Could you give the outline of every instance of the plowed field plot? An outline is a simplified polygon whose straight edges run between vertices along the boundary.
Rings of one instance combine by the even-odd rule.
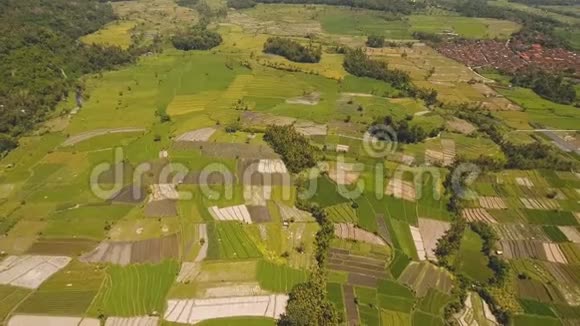
[[[538,281],[530,279],[526,280],[517,279],[517,286],[518,296],[525,299],[529,299],[547,303],[556,302],[565,303],[565,299],[560,292],[553,285],[549,284],[544,284]]]
[[[560,208],[558,201],[550,199],[542,198],[520,198],[520,200],[523,205],[526,209],[549,210],[555,210]]]
[[[364,168],[360,165],[349,163],[337,163],[335,164],[330,164],[329,168],[328,173],[329,178],[339,185],[350,185],[356,183],[360,177],[361,171]]]
[[[41,284],[54,274],[66,266],[72,259],[65,256],[28,256],[7,256],[0,264],[0,284],[34,289],[38,288]]]
[[[358,219],[355,209],[353,209],[351,203],[343,203],[335,205],[324,208],[329,218],[332,222],[339,223],[357,223]]]
[[[162,200],[156,200],[150,201],[146,204],[144,212],[146,217],[172,217],[178,215],[177,208],[177,201],[169,199],[164,199]]]
[[[270,295],[266,296],[228,297],[223,298],[205,299],[175,300],[168,300],[167,307],[163,318],[168,321],[186,324],[195,324],[205,320],[211,319],[233,317],[248,316],[278,318],[285,312],[288,296],[284,295]]]
[[[229,171],[225,171],[206,173],[192,171],[187,173],[180,182],[187,185],[233,185],[236,181],[236,176]]]
[[[308,121],[300,121],[295,124],[295,127],[296,131],[306,136],[322,136],[327,135],[328,131],[328,126],[325,124],[318,124]]]
[[[347,325],[358,325],[359,323],[358,313],[358,309],[357,305],[355,301],[355,296],[353,287],[349,285],[345,284],[344,286],[343,284],[344,301],[346,309],[346,315]]]
[[[328,269],[333,270],[340,271],[349,273],[348,281],[350,284],[364,286],[376,287],[378,283],[378,280],[386,277],[385,265],[386,259],[355,255],[348,252],[350,251],[339,249],[331,249],[328,262]]]
[[[388,184],[385,191],[385,195],[393,196],[396,198],[404,199],[410,201],[416,201],[416,195],[415,186],[412,182],[406,181],[399,179],[391,179]]]
[[[453,286],[453,281],[451,277],[451,274],[444,269],[427,262],[423,262],[419,263],[415,262],[411,262],[402,273],[398,280],[414,289],[418,297],[422,297],[426,295],[429,289],[434,288],[441,292],[448,294]]]
[[[258,185],[243,185],[243,196],[246,204],[256,206],[266,206],[268,200],[272,200],[272,187],[268,185],[264,186]]]
[[[265,206],[252,206],[248,205],[247,208],[250,215],[250,217],[253,223],[262,223],[269,222],[271,221],[271,217],[268,208]]]
[[[90,251],[98,245],[98,242],[90,240],[78,239],[42,239],[37,241],[28,249],[27,253],[35,255],[45,255],[68,256],[77,256],[82,253]]]
[[[81,261],[95,263],[110,263],[124,266],[133,263],[158,263],[167,259],[176,259],[179,255],[179,241],[177,235],[173,235],[165,237],[139,241],[125,242],[115,242],[105,241],[100,244],[92,251],[84,255],[80,259]]]
[[[146,199],[147,193],[144,187],[136,186],[132,184],[123,188],[109,199],[114,203],[133,204],[138,204],[142,202]]]
[[[217,221],[237,221],[250,224],[252,223],[251,215],[246,205],[237,205],[235,206],[226,207],[222,208],[218,208],[217,206],[213,206],[208,208],[209,212],[213,218]]]
[[[44,283],[22,303],[18,307],[16,312],[26,314],[68,315],[70,316],[83,315],[87,311],[100,288],[105,276],[105,272],[103,267],[87,264],[76,261],[72,261],[69,265],[59,272],[54,275]]]
[[[90,314],[98,315],[102,313],[109,316],[128,317],[150,315],[154,315],[164,311],[165,303],[165,298],[177,274],[179,266],[175,261],[166,261],[157,265],[144,264],[132,265],[125,267],[114,265],[108,268],[105,280],[90,310]]]
[[[201,128],[203,129],[198,129],[193,131],[187,132],[178,136],[175,140],[178,141],[201,142],[205,142],[208,141],[215,132],[217,130],[214,128]]]
[[[176,184],[152,184],[151,187],[151,201],[172,200],[179,200],[179,195],[176,189]]]
[[[412,236],[417,255],[418,259],[423,261],[427,259],[425,248],[421,234],[419,228],[413,226],[409,226],[411,235]]]
[[[221,223],[208,224],[208,246],[207,259],[239,259],[256,258],[261,257],[261,254],[253,241],[249,237],[245,231],[242,224],[235,222],[219,222]]]
[[[234,159],[238,158],[247,159],[254,159],[258,158],[263,159],[276,159],[280,157],[267,145],[262,145],[239,143],[226,143],[204,142],[190,142],[180,141],[174,143],[171,147],[175,150],[201,150],[201,152],[204,156],[220,158],[227,158]]]
[[[492,227],[497,234],[500,240],[529,240],[544,241],[548,242],[550,240],[543,231],[542,227],[538,226],[522,224],[493,224]]]
[[[515,180],[516,184],[520,186],[531,188],[535,186],[534,185],[532,181],[529,178],[525,177],[516,177]]]
[[[159,322],[159,317],[140,316],[138,317],[108,317],[105,322],[105,326],[157,326]]]
[[[335,234],[338,238],[359,241],[371,244],[386,246],[386,242],[380,237],[372,233],[358,228],[353,224],[334,224]]]
[[[281,217],[283,221],[288,221],[293,220],[297,222],[310,222],[315,221],[311,214],[305,211],[300,210],[295,207],[291,207],[281,203],[277,202],[277,204]]]
[[[66,326],[99,326],[100,324],[99,320],[95,318],[72,317],[52,316],[21,315],[15,315],[10,318],[7,324],[9,326],[27,326],[46,325],[53,326],[51,325]]]
[[[0,320],[4,321],[9,313],[23,300],[30,294],[30,290],[12,286],[0,285]]]
[[[507,207],[502,198],[500,197],[488,197],[484,196],[478,198],[479,204],[482,208],[489,209],[506,209]]]
[[[474,131],[478,129],[473,125],[467,121],[462,119],[456,118],[451,118],[453,119],[447,121],[446,126],[450,129],[461,133],[467,135],[471,134]]]
[[[509,259],[530,258],[551,261],[551,262],[568,263],[562,251],[557,244],[548,243],[536,241],[516,240],[502,240],[501,244],[504,252],[504,256]]]
[[[420,234],[422,238],[423,246],[427,259],[433,260],[437,260],[435,253],[437,242],[444,234],[450,227],[450,223],[441,221],[423,218],[419,218],[419,228]]]
[[[452,164],[455,161],[456,151],[455,141],[448,139],[441,139],[441,146],[443,150],[443,166],[448,166]]]
[[[559,230],[564,234],[569,241],[576,243],[580,243],[580,232],[577,228],[569,226],[558,226]]]
[[[278,186],[291,185],[292,183],[290,174],[286,171],[286,167],[282,164],[282,165],[274,163],[280,161],[276,159],[256,160],[256,159],[247,158],[238,160],[237,169],[238,180],[244,185],[271,186]],[[265,162],[269,162],[271,164],[266,164]]]
[[[480,221],[491,224],[497,223],[497,221],[484,209],[480,208],[471,209],[467,208],[469,209],[463,209],[461,213],[462,217],[468,221],[471,222],[475,222]]]

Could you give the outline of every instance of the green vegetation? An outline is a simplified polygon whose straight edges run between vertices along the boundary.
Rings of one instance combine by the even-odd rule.
[[[359,77],[367,77],[383,81],[389,83],[394,87],[399,89],[406,90],[409,88],[410,79],[408,74],[398,69],[389,69],[387,62],[375,60],[370,58],[360,49],[347,50],[344,59],[344,67],[347,72]]]
[[[288,170],[294,173],[297,173],[305,169],[315,166],[319,153],[318,149],[310,144],[306,138],[295,130],[293,126],[271,126],[266,129],[264,136],[264,140],[273,148],[275,152],[281,155]]]
[[[163,311],[165,306],[165,298],[177,274],[179,266],[176,262],[171,261],[167,261],[160,264],[154,265],[131,265],[126,267],[116,266],[112,266],[108,267],[104,285],[102,287],[90,310],[93,315],[97,316],[101,315],[108,316],[132,316],[147,315],[157,312]]]
[[[311,43],[307,48],[294,40],[278,37],[270,37],[265,41],[263,52],[282,56],[293,62],[315,63],[321,60],[321,47],[316,48],[315,49]]]
[[[239,259],[256,258],[261,257],[260,252],[252,240],[248,236],[242,224],[235,222],[220,222],[216,223],[208,224],[208,234],[209,240],[208,255],[208,259]]]
[[[382,48],[385,44],[385,40],[384,36],[376,35],[372,35],[368,36],[366,43],[367,46],[375,48]]]
[[[173,37],[171,40],[174,47],[178,49],[187,51],[192,50],[208,50],[213,48],[217,46],[222,42],[222,38],[220,34],[209,30],[204,26],[196,26],[190,30],[181,32]]]
[[[468,228],[463,235],[459,249],[454,262],[455,266],[460,273],[464,273],[468,277],[476,281],[483,283],[487,282],[492,276],[492,272],[488,267],[488,258],[482,253],[483,242],[479,235]]]
[[[291,268],[283,265],[279,265],[265,261],[260,261],[258,264],[257,277],[260,283],[260,285],[263,289],[278,292],[289,292],[296,284],[307,282],[307,273],[304,271]]]
[[[563,76],[557,76],[549,74],[540,70],[530,70],[526,71],[517,72],[510,82],[517,86],[529,88],[539,95],[554,102],[564,104],[571,104],[575,102],[577,97],[576,92],[572,83],[564,79]]]

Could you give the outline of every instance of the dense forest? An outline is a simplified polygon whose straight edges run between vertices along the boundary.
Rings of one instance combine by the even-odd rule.
[[[77,78],[84,74],[112,68],[117,65],[133,61],[135,56],[118,48],[82,44],[76,41],[81,36],[95,31],[114,19],[111,6],[96,0],[3,0],[0,5],[0,153],[16,145],[15,138],[29,130],[37,123],[43,120],[69,92],[77,87]]]
[[[222,38],[220,34],[216,32],[207,30],[206,26],[198,25],[186,31],[183,31],[173,36],[171,40],[174,47],[178,49],[187,51],[192,50],[207,50],[213,48],[217,46],[222,43]]]
[[[408,90],[411,88],[409,75],[401,70],[393,69],[389,69],[387,62],[372,59],[365,54],[363,50],[359,48],[360,49],[348,50],[346,51],[343,64],[346,71],[353,75],[360,77],[367,77],[384,81],[391,84],[396,88],[403,90]]]
[[[278,37],[270,37],[265,41],[263,52],[282,56],[290,60],[295,62],[312,63],[320,62],[322,52],[321,47],[315,47],[311,45],[306,47],[297,42],[290,39]]]
[[[296,131],[292,125],[288,126],[268,126],[264,135],[264,139],[282,158],[288,169],[293,173],[297,173],[305,169],[313,167],[316,165],[319,155],[319,151],[317,148],[310,144],[308,139]]]
[[[539,69],[529,69],[522,71],[518,71],[512,79],[511,83],[516,86],[530,88],[539,95],[549,100],[563,104],[571,104],[575,102],[577,98],[576,92],[573,84],[565,79],[560,75],[554,75],[543,71]]]
[[[415,8],[423,7],[426,5],[422,2],[415,2],[404,0],[259,0],[256,2],[267,3],[276,3],[299,4],[320,4],[327,5],[346,6],[354,8],[359,8],[384,11],[396,13],[407,14],[412,13]]]

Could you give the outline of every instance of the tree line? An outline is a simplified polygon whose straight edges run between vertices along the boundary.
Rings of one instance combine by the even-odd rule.
[[[398,121],[393,119],[392,116],[383,116],[375,119],[372,124],[375,125],[384,125],[392,128],[395,133],[397,138],[396,141],[404,144],[408,144],[417,143],[422,141],[429,137],[434,137],[438,135],[442,128],[436,128],[428,132],[423,129],[420,125],[410,125],[410,121],[412,120],[413,116],[409,116],[405,119],[399,120]],[[382,131],[378,130],[376,135],[372,135],[374,136],[381,137],[380,132]]]
[[[228,0],[227,2],[227,6],[230,8],[239,9],[253,8],[252,7],[256,6],[256,2],[253,0]]]
[[[264,44],[263,52],[282,56],[291,61],[307,63],[313,63],[320,62],[322,51],[321,46],[315,47],[311,44],[307,47],[291,39],[278,37],[269,37]]]
[[[411,80],[409,76],[406,72],[396,69],[390,69],[386,62],[372,59],[360,48],[355,49],[346,49],[344,59],[343,65],[346,71],[353,75],[360,77],[367,77],[383,81],[389,83],[399,90],[407,91],[412,88],[410,84]]]
[[[517,71],[511,81],[513,85],[532,89],[536,93],[542,97],[557,103],[566,104],[572,104],[577,100],[577,95],[573,84],[569,81],[565,80],[563,76],[559,74],[557,75],[546,72],[539,69],[528,69]]]
[[[411,14],[415,9],[424,8],[426,3],[422,2],[415,2],[404,0],[257,0],[257,2],[264,3],[275,3],[298,4],[318,4],[338,6],[345,6],[353,8],[369,9],[403,14]]]
[[[0,135],[0,152],[14,148],[17,137],[28,131],[48,116],[59,102],[66,97],[70,91],[79,87],[78,79],[81,75],[114,68],[118,65],[133,62],[135,58],[135,53],[115,47],[82,44],[76,40],[81,36],[94,32],[115,18],[110,4],[95,0],[80,0],[72,2],[67,0],[5,0],[0,3]]]

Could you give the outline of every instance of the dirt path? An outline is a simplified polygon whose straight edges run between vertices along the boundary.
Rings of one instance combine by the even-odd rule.
[[[70,137],[62,143],[62,146],[72,146],[77,144],[83,141],[96,137],[109,134],[122,133],[130,133],[143,132],[146,130],[143,128],[118,128],[114,129],[99,129],[78,134]]]

